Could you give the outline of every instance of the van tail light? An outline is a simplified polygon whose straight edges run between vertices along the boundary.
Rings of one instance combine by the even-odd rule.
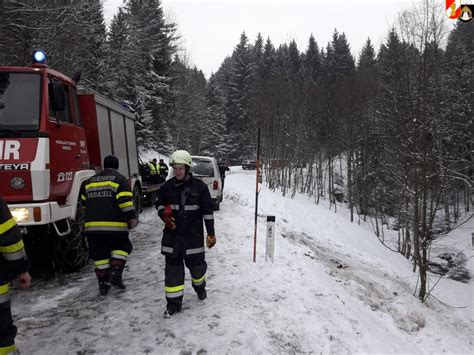
[[[218,182],[219,181],[215,180],[213,182],[213,190],[218,190],[219,186],[218,187]]]

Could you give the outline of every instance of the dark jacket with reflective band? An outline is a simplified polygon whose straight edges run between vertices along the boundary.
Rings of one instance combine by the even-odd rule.
[[[173,216],[176,220],[176,228],[173,232],[165,227],[162,242],[162,254],[176,257],[204,253],[203,218],[205,223],[208,234],[214,235],[214,222],[213,211],[214,205],[207,187],[205,183],[190,174],[190,178],[183,182],[178,180],[174,177],[163,184],[159,190],[156,206],[159,215],[163,220],[163,215],[166,205],[171,205]]]
[[[160,163],[159,166],[160,166],[159,170],[161,175],[167,176],[168,174],[169,169],[167,165],[165,164],[167,163]]]
[[[85,207],[85,218],[84,233],[87,235],[101,234],[118,235],[128,235],[128,221],[136,217],[136,212],[133,203],[133,196],[128,182],[126,178],[114,169],[106,169],[92,177],[83,184],[81,190],[81,202],[84,209]]]
[[[8,275],[17,275],[27,271],[29,267],[29,263],[25,253],[24,246],[19,228],[18,227],[14,218],[13,218],[6,202],[0,196],[0,284],[6,281]]]

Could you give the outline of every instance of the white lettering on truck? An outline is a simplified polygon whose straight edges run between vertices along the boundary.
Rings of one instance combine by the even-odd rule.
[[[15,140],[7,140],[3,141],[0,141],[0,157],[4,160],[9,160],[11,159],[15,160],[19,160],[20,159],[19,154],[20,142]],[[13,158],[9,157],[13,155]]]
[[[28,163],[16,164],[12,163],[2,164],[0,162],[0,170],[29,170],[30,166]]]

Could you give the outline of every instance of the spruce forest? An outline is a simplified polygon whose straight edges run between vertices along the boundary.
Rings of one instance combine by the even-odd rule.
[[[32,48],[42,48],[47,52],[49,66],[70,76],[79,71],[83,72],[81,82],[114,100],[125,102],[136,114],[140,147],[168,154],[176,149],[185,149],[196,155],[212,155],[228,164],[239,165],[243,159],[256,159],[257,127],[261,130],[261,159],[264,170],[264,183],[287,196],[305,192],[317,203],[322,199],[329,200],[334,210],[346,203],[353,223],[370,220],[380,241],[384,243],[384,228],[398,229],[398,245],[389,245],[413,262],[413,269],[421,275],[417,295],[423,301],[428,293],[426,281],[431,243],[444,235],[472,210],[473,150],[472,90],[474,25],[458,22],[452,29],[432,1],[424,1],[416,5],[416,11],[400,13],[396,26],[387,29],[384,43],[377,49],[369,37],[360,53],[352,54],[350,40],[341,29],[335,29],[330,43],[318,43],[318,33],[308,34],[307,47],[299,49],[295,41],[276,45],[262,34],[250,39],[244,32],[237,38],[235,48],[208,79],[199,68],[190,66],[179,44],[178,24],[167,21],[160,0],[127,0],[107,26],[100,0],[22,0],[0,1],[0,65],[29,66]]]

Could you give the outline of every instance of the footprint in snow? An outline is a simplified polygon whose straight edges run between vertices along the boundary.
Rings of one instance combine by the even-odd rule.
[[[209,329],[211,330],[217,327],[218,327],[219,324],[216,322],[210,322],[208,325]]]

